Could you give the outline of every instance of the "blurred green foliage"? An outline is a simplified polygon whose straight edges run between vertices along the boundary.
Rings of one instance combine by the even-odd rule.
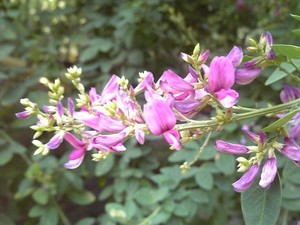
[[[246,37],[256,37],[265,30],[270,30],[277,43],[293,43],[298,40],[289,34],[296,27],[295,22],[288,14],[300,11],[300,5],[297,1],[251,0],[246,1],[218,0],[185,1],[173,0],[80,0],[76,1],[58,0],[2,0],[0,4],[0,148],[0,224],[44,225],[67,224],[85,225],[102,224],[108,225],[121,224],[167,224],[171,225],[192,224],[243,224],[239,203],[239,195],[231,191],[231,184],[236,178],[234,156],[220,154],[215,151],[212,143],[206,148],[196,166],[183,176],[180,172],[179,165],[186,161],[191,161],[200,147],[201,141],[188,144],[182,151],[171,153],[163,143],[157,138],[148,139],[146,146],[142,148],[132,141],[127,144],[128,150],[123,154],[110,155],[106,160],[95,163],[88,156],[81,168],[71,171],[62,168],[68,153],[62,149],[53,151],[47,158],[32,156],[34,148],[30,142],[33,134],[27,127],[32,122],[17,120],[13,114],[21,110],[19,99],[26,96],[42,105],[45,101],[47,92],[38,81],[43,76],[51,78],[58,76],[63,79],[62,75],[68,67],[75,64],[83,68],[86,87],[96,86],[100,89],[113,73],[124,75],[134,82],[139,71],[150,70],[158,77],[167,67],[183,74],[188,70],[180,59],[180,51],[189,53],[197,42],[214,54],[227,54],[233,45],[245,46]],[[300,211],[299,174],[294,165],[281,160],[280,166],[283,170],[283,208],[287,211]],[[249,86],[239,104],[255,104],[266,105],[266,100],[278,101],[278,93],[281,83],[275,83],[267,88],[264,85],[266,78],[272,71],[267,71],[258,80],[257,87]],[[226,133],[221,137],[238,142],[241,137],[237,125],[226,127]],[[66,81],[65,86],[68,94],[72,95],[73,91]],[[261,100],[262,93],[268,93],[265,98]],[[290,212],[290,221],[296,220]]]

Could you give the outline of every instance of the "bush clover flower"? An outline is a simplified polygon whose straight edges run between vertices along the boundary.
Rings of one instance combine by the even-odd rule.
[[[255,179],[260,169],[261,164],[263,163],[261,178],[258,184],[263,188],[268,188],[274,180],[276,176],[277,172],[276,158],[274,152],[275,145],[267,143],[266,135],[264,132],[260,132],[258,135],[252,132],[247,129],[244,130],[245,135],[251,139],[257,146],[247,146],[239,144],[236,144],[220,140],[216,140],[216,149],[221,152],[229,154],[255,154],[248,160],[243,157],[238,157],[236,160],[239,162],[238,167],[239,167],[238,172],[245,172],[242,177],[232,184],[234,190],[238,192],[242,192],[246,190],[251,186]],[[277,141],[276,144],[278,146]]]

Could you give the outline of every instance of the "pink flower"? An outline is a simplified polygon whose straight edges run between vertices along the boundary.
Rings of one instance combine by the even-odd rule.
[[[211,62],[210,66],[210,70],[208,78],[209,91],[212,92],[217,92],[221,90],[222,89],[228,90],[234,85],[235,77],[234,75],[235,69],[231,61],[231,60],[226,57],[221,56],[221,57],[215,56]]]
[[[93,147],[101,151],[109,151],[114,152],[125,151],[126,149],[126,148],[122,143],[123,141],[126,137],[126,132],[121,132],[119,133],[106,135],[100,134],[94,137],[89,140],[90,147]]]
[[[163,100],[157,98],[153,98],[153,99],[147,102],[144,106],[144,118],[147,125],[150,131],[155,135],[159,135],[164,133],[165,132],[173,129],[176,123],[176,118],[174,113],[170,106]]]
[[[296,141],[292,139],[286,138],[285,141],[285,143],[282,149],[281,150],[282,153],[289,158],[294,161],[299,162],[300,160],[300,147],[296,142]]]
[[[244,66],[244,67],[236,69],[235,75],[235,79],[236,83],[240,84],[241,85],[245,85],[250,83],[260,74],[262,70],[261,68],[249,67]]]
[[[277,172],[277,169],[276,160],[275,156],[268,158],[264,164],[263,168],[262,169],[261,178],[259,184],[262,188],[268,188],[274,180],[276,176]]]
[[[218,99],[225,108],[229,108],[236,104],[239,95],[236,91],[231,89],[231,88],[234,84],[235,80],[235,69],[232,62],[230,58],[224,57],[214,57],[210,65],[210,69],[208,79],[208,84],[209,92],[214,93]],[[233,52],[232,55],[234,55]]]
[[[158,82],[160,87],[164,92],[169,93],[176,94],[184,92],[190,92],[194,91],[194,87],[172,71],[170,70],[166,70],[161,77]]]
[[[228,59],[232,62],[232,64],[235,68],[242,62],[243,56],[243,51],[240,47],[234,46],[231,50],[226,57]]]
[[[47,148],[50,149],[55,149],[59,147],[63,140],[64,136],[64,134],[60,132],[61,133],[58,133],[52,137],[46,145]]]
[[[287,102],[300,98],[300,89],[294,86],[289,86],[291,85],[284,84],[283,87],[283,89],[280,94],[280,98],[282,102]]]
[[[217,150],[224,153],[235,154],[245,154],[249,152],[249,150],[246,146],[238,144],[235,144],[220,140],[217,140],[215,146]]]
[[[64,139],[70,144],[74,147],[74,150],[70,153],[68,159],[70,160],[64,164],[64,167],[68,169],[74,169],[80,166],[84,158],[85,152],[87,151],[86,144],[85,142],[80,140],[77,138],[72,134],[68,132],[66,132],[64,136]]]
[[[181,147],[180,139],[180,135],[178,131],[174,129],[173,130],[167,131],[163,134],[163,135],[165,139],[165,140],[172,146],[170,147],[176,150],[180,150],[182,146]]]
[[[30,117],[30,113],[27,111],[21,111],[23,112],[19,112],[15,114],[17,118],[22,119],[26,119]]]
[[[87,126],[97,131],[104,132],[119,132],[125,129],[126,125],[124,124],[119,120],[105,115],[101,113],[98,113],[98,115],[94,115],[89,113],[90,112],[83,111],[75,113],[75,117]]]
[[[238,192],[242,192],[248,189],[252,184],[259,171],[259,167],[258,164],[253,164],[243,175],[241,178],[234,183],[232,185],[234,190]]]

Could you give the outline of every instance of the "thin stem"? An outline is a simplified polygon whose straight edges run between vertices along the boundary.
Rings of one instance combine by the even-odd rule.
[[[70,225],[69,221],[68,220],[68,219],[58,203],[56,201],[53,197],[52,200],[52,201],[55,207],[56,208],[60,218],[63,225]]]
[[[162,207],[160,206],[158,207],[147,217],[140,223],[137,225],[146,225],[150,224],[152,217],[153,217],[160,211]]]
[[[288,215],[289,211],[287,210],[285,210],[283,215],[282,224],[283,225],[288,225]]]
[[[210,139],[212,132],[209,132],[204,142],[197,153],[194,158],[188,165],[191,166],[198,160],[205,147],[206,147]]]
[[[250,112],[243,113],[237,114],[233,114],[231,119],[226,122],[237,122],[248,119],[263,116],[265,116],[269,114],[275,114],[284,112],[293,108],[299,107],[298,104],[300,104],[300,99],[295,99],[297,100],[289,101],[289,102],[273,106],[266,108],[258,109],[254,111]],[[213,118],[213,119],[209,120],[205,120],[187,123],[188,124],[177,124],[175,128],[180,131],[185,130],[199,129],[210,128],[214,128],[218,126],[222,121],[220,122]]]
[[[236,110],[250,112],[257,110],[257,109],[245,107],[239,106],[233,106],[233,109]]]

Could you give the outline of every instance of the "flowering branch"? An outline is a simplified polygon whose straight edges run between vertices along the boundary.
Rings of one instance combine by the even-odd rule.
[[[268,137],[263,131],[256,135],[249,130],[243,130],[248,137],[254,142],[256,146],[246,146],[220,140],[216,141],[216,149],[222,152],[232,154],[250,154],[249,159],[242,157],[238,157],[239,167],[238,172],[245,172],[241,178],[233,184],[233,188],[240,192],[249,188],[259,171],[259,167],[263,164],[260,185],[266,189],[273,181],[277,171],[275,149],[297,163],[300,163],[300,148],[297,143],[300,138],[300,113],[300,89],[286,84],[280,95],[282,104],[260,109],[237,106],[240,94],[233,88],[235,84],[246,85],[254,81],[264,68],[273,65],[281,67],[272,48],[273,42],[271,34],[267,32],[262,34],[258,43],[251,39],[248,49],[254,55],[250,61],[243,62],[244,54],[242,49],[236,46],[225,56],[215,56],[208,66],[209,50],[203,51],[197,43],[192,55],[182,53],[182,59],[188,63],[189,73],[183,78],[170,70],[165,71],[156,83],[153,74],[147,71],[139,74],[138,84],[132,87],[127,79],[113,75],[100,95],[94,87],[87,92],[81,82],[82,69],[75,67],[68,69],[66,76],[72,83],[79,93],[75,102],[70,98],[64,101],[64,89],[59,78],[52,83],[46,77],[40,80],[49,90],[49,105],[40,108],[37,104],[32,102],[28,99],[22,99],[21,104],[25,105],[25,110],[15,115],[20,118],[25,119],[34,114],[37,118],[37,123],[31,127],[35,132],[32,143],[38,147],[34,154],[46,155],[50,150],[57,149],[64,140],[74,147],[64,167],[74,169],[81,165],[87,151],[93,151],[92,157],[94,161],[104,160],[110,153],[126,151],[125,142],[134,136],[139,144],[144,144],[146,135],[150,134],[163,137],[170,145],[172,150],[180,150],[185,143],[201,138],[207,133],[206,139],[193,161],[184,163],[181,167],[183,172],[187,171],[197,160],[210,139],[212,132],[219,132],[229,123],[233,123],[252,118],[271,115],[280,118],[272,125],[268,126],[268,130],[273,136]],[[207,120],[194,120],[207,106],[215,110],[215,116]],[[45,132],[54,132],[53,136],[46,144],[37,139]],[[284,143],[277,142],[283,135]],[[144,100],[140,102],[140,96],[144,95]],[[297,66],[289,59],[293,66]]]

